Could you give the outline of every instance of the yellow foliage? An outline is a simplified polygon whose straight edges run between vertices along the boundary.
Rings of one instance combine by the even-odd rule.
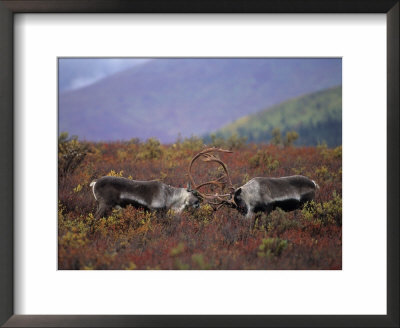
[[[82,186],[83,185],[79,184],[73,189],[74,193],[77,193],[82,190]]]
[[[88,240],[86,236],[86,232],[67,231],[64,235],[60,237],[60,244],[71,247],[72,248],[79,248],[85,246],[88,242]]]
[[[192,257],[192,261],[197,265],[199,269],[204,270],[210,269],[210,267],[205,261],[202,254],[193,254]]]
[[[136,265],[132,262],[130,262],[125,266],[125,270],[134,270],[136,269]]]
[[[118,173],[117,173],[113,170],[111,170],[107,175],[107,176],[122,177],[123,177],[123,170],[122,170]]]

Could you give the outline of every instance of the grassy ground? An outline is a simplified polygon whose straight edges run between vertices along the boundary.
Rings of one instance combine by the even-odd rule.
[[[257,216],[255,228],[251,229],[248,222],[235,209],[225,208],[215,211],[208,205],[203,204],[200,209],[177,214],[173,212],[148,212],[130,207],[113,211],[110,216],[97,220],[92,216],[96,209],[96,203],[89,185],[93,179],[106,175],[122,176],[138,180],[158,179],[173,186],[186,186],[188,165],[193,155],[203,148],[200,141],[193,139],[164,147],[154,140],[141,143],[136,140],[124,143],[82,143],[75,140],[64,140],[60,143],[59,162],[58,269],[263,269],[342,269],[342,170],[341,147],[330,149],[323,147],[280,147],[269,145],[236,145],[233,154],[221,154],[221,158],[228,166],[233,184],[237,187],[257,176],[281,176],[302,174],[316,181],[320,186],[315,201],[310,203],[303,209],[288,213],[277,210],[268,215],[261,213]],[[219,169],[202,164],[194,167],[196,181],[206,181],[219,174]]]

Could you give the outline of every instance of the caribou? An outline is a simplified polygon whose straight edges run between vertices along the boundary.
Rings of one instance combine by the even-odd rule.
[[[198,189],[206,185],[215,185],[223,188],[227,186],[231,191],[226,194],[206,194],[198,192],[199,197],[212,205],[217,209],[224,205],[236,209],[248,219],[252,218],[256,212],[265,212],[269,213],[277,208],[287,211],[292,211],[301,208],[305,203],[314,199],[316,190],[320,186],[314,181],[304,176],[298,175],[277,178],[269,177],[255,177],[242,186],[235,189],[232,184],[226,165],[221,160],[210,154],[215,151],[232,153],[233,152],[214,148],[210,148],[198,153],[191,161],[188,172],[189,178],[193,185]],[[225,174],[219,178],[196,186],[191,172],[194,161],[202,156],[204,161],[218,162],[223,168]]]
[[[233,194],[233,201],[237,210],[248,218],[251,218],[257,212],[266,212],[268,213],[277,208],[287,211],[292,211],[301,208],[307,202],[315,199],[315,192],[319,187],[315,181],[300,175],[289,176],[277,178],[265,177],[257,177],[252,179],[242,186],[236,189]]]
[[[190,173],[189,175],[191,180],[188,183],[187,188],[179,188],[170,186],[157,180],[143,181],[133,180],[120,177],[104,176],[90,183],[94,197],[98,204],[98,208],[95,214],[97,219],[102,217],[113,208],[123,207],[130,205],[148,210],[167,210],[171,209],[178,213],[182,212],[185,208],[198,208],[201,201],[205,200],[211,203],[214,198],[219,196],[202,194],[197,188],[210,184],[214,184],[218,185],[222,181],[212,181],[196,186]],[[207,161],[216,162],[224,166],[226,174],[228,174],[227,170],[223,162],[219,160],[209,152],[231,152],[222,149],[210,148],[197,154],[192,160],[191,165],[195,160],[201,156],[205,156]]]
[[[196,191],[192,189],[189,183],[187,188],[176,188],[156,180],[144,181],[131,180],[126,178],[109,176],[104,176],[90,183],[94,197],[98,204],[98,208],[95,217],[98,219],[102,217],[114,207],[123,207],[130,205],[148,210],[167,210],[171,209],[179,213],[186,208],[198,208],[200,204],[200,198],[196,195]]]

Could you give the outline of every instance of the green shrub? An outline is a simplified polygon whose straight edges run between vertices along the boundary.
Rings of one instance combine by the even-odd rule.
[[[210,147],[222,148],[225,144],[225,139],[221,137],[217,137],[216,134],[212,134],[210,135],[211,141],[209,144]]]
[[[214,212],[213,208],[208,204],[203,204],[197,209],[191,213],[192,217],[198,221],[200,221],[206,223],[212,220]]]
[[[79,142],[77,136],[72,136],[70,139],[67,132],[62,132],[59,137],[58,142],[58,172],[60,177],[64,177],[68,174],[73,173],[76,169],[83,161],[87,153],[87,146]]]
[[[301,224],[298,220],[294,220],[291,215],[279,208],[277,208],[269,214],[263,214],[260,218],[260,222],[262,222],[262,226],[270,233],[274,233],[280,235],[286,231],[290,229],[296,229],[300,228]]]
[[[281,255],[283,251],[287,248],[288,244],[287,240],[283,240],[279,238],[268,238],[266,239],[264,238],[258,249],[259,249],[258,253],[256,254],[260,257],[264,257],[269,258],[275,256],[277,257]]]
[[[180,145],[182,149],[187,150],[195,151],[200,150],[203,146],[203,141],[201,138],[194,136],[189,137],[191,138],[185,138],[181,144]]]
[[[230,149],[239,149],[243,147],[246,143],[247,139],[245,136],[241,137],[236,133],[235,133],[231,136],[230,136],[226,142],[227,144],[227,148]]]
[[[322,166],[315,169],[315,175],[319,181],[328,181],[332,179],[333,177],[333,173],[329,171],[329,169],[324,165],[322,165]]]
[[[292,146],[295,141],[299,138],[299,134],[295,131],[288,131],[286,134],[285,138],[282,138],[281,132],[279,128],[274,128],[271,133],[272,137],[270,143],[274,145],[287,147]]]
[[[192,256],[192,260],[195,265],[196,266],[201,270],[205,270],[210,269],[210,265],[207,264],[204,259],[202,254],[193,254]]]
[[[281,145],[282,141],[281,132],[279,128],[274,128],[271,133],[272,137],[271,141],[270,143],[274,145]]]
[[[341,145],[336,147],[332,149],[328,148],[326,142],[322,142],[324,143],[318,145],[317,148],[325,160],[329,160],[340,159],[342,158],[342,147]]]
[[[235,149],[239,149],[243,147],[246,143],[247,139],[247,137],[240,137],[236,132],[228,138],[226,139],[222,137],[218,137],[214,134],[211,134],[210,139],[211,137],[211,142],[208,146],[219,148],[223,148],[232,150]]]
[[[173,256],[177,256],[181,254],[185,251],[185,247],[186,248],[184,243],[183,242],[179,242],[177,246],[171,249],[170,254],[170,256],[175,257]]]
[[[265,166],[268,170],[272,171],[278,168],[279,166],[279,161],[275,159],[265,151],[263,151],[259,150],[254,156],[249,159],[249,161],[250,167],[255,168],[262,166]]]
[[[312,221],[315,223],[320,223],[321,225],[336,224],[341,226],[342,222],[342,200],[341,196],[337,195],[334,190],[332,200],[325,202],[321,203],[317,203],[313,201],[307,203],[302,210],[303,217],[307,220]]]
[[[146,142],[140,145],[139,152],[137,155],[137,159],[141,160],[158,159],[162,157],[163,151],[162,151],[160,142],[155,138],[149,138]]]
[[[283,143],[284,145],[284,147],[292,146],[295,141],[299,138],[299,134],[295,131],[289,131],[286,133],[286,137]]]

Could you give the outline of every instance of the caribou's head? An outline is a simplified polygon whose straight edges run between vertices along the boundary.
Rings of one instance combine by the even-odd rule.
[[[201,200],[200,193],[199,195],[198,191],[191,188],[191,183],[189,182],[186,189],[186,193],[185,207],[189,208],[187,207],[199,208]]]
[[[233,195],[233,199],[236,206],[236,208],[241,214],[245,215],[247,212],[247,208],[246,203],[243,198],[242,192],[242,188],[239,188],[235,190]]]

